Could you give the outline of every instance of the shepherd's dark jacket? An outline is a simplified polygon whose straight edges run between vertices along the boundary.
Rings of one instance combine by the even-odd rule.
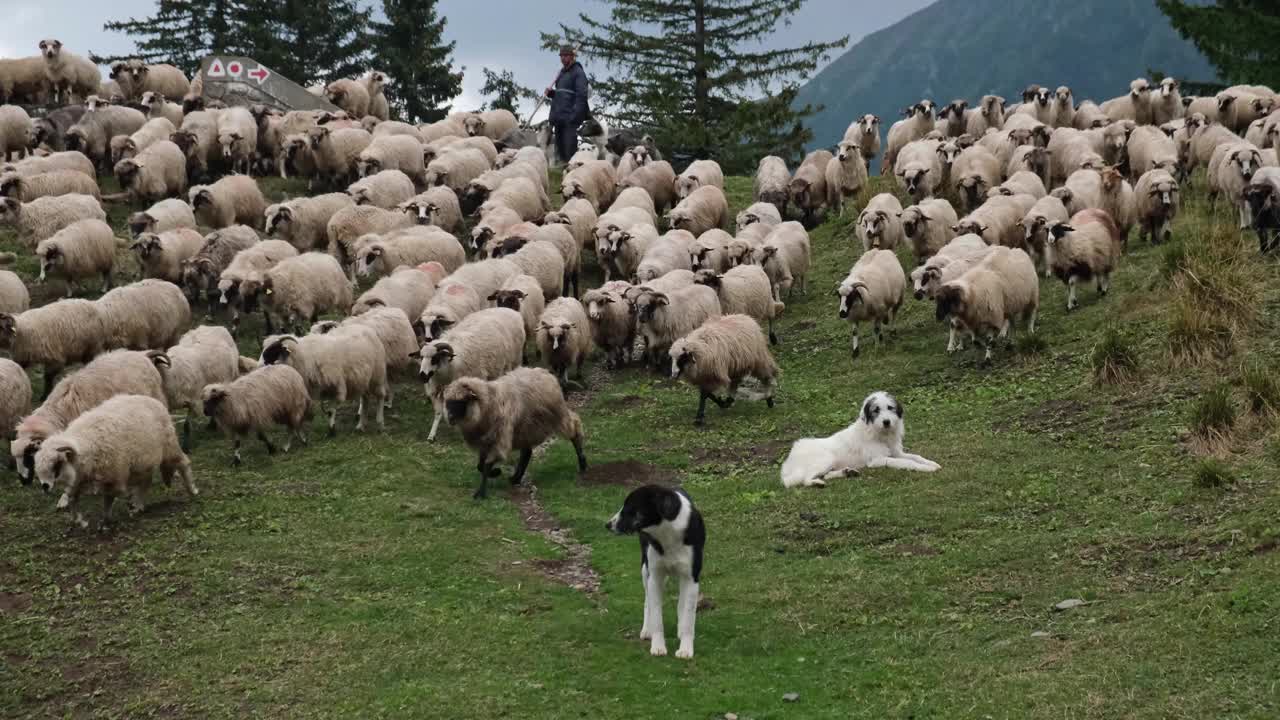
[[[555,82],[555,91],[550,103],[549,118],[553,124],[566,123],[575,127],[579,125],[586,119],[588,110],[588,83],[586,73],[580,63],[574,62],[569,68],[561,71]]]

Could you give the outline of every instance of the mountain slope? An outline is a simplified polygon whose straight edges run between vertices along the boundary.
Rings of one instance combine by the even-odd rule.
[[[1123,93],[1132,79],[1153,70],[1200,81],[1213,78],[1212,68],[1194,46],[1177,35],[1151,0],[941,0],[893,25],[866,37],[814,77],[801,90],[797,102],[826,106],[808,121],[818,147],[836,143],[851,120],[867,112],[878,114],[887,130],[901,108],[925,97],[943,104],[958,96],[973,100],[990,92],[1016,103],[1027,84],[1070,85],[1078,102],[1089,97],[1100,101]]]

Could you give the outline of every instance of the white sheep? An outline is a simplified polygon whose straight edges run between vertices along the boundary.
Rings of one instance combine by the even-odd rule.
[[[825,176],[828,207],[833,208],[838,216],[843,214],[844,204],[848,199],[856,196],[869,182],[865,161],[861,155],[859,145],[846,141],[841,143],[835,157],[826,165]]]
[[[604,212],[612,204],[617,188],[616,172],[609,161],[598,160],[587,163],[583,166],[564,175],[561,187],[562,197],[567,201],[573,198],[580,198],[589,201],[598,213]]]
[[[859,153],[864,159],[864,163],[869,173],[871,162],[880,151],[881,147],[880,132],[880,117],[870,114],[865,114],[847,128],[842,139],[845,142],[853,142],[859,149]]]
[[[334,130],[322,125],[309,128],[307,134],[316,175],[322,177],[333,187],[341,187],[357,174],[357,163],[360,156],[374,141],[370,133],[360,128],[342,128]],[[385,168],[380,167],[374,172]]]
[[[191,324],[190,305],[182,290],[172,283],[155,279],[145,279],[110,290],[95,301],[100,319],[105,347],[109,349],[124,348],[134,350],[162,349],[173,345]]]
[[[1172,235],[1170,226],[1179,212],[1181,203],[1179,186],[1175,178],[1165,169],[1153,169],[1143,174],[1134,190],[1137,217],[1141,227],[1140,233],[1152,243],[1169,242]]]
[[[203,179],[209,177],[209,167],[219,161],[220,149],[217,142],[217,122],[216,115],[209,111],[196,111],[185,114],[180,129],[169,138],[182,149],[186,158],[189,177]]]
[[[267,240],[252,244],[236,253],[217,278],[218,303],[232,310],[232,332],[237,334],[242,313],[252,311],[257,305],[263,280],[263,273],[283,260],[297,256],[298,252],[291,244],[278,240]],[[270,315],[264,313],[269,333],[272,327]]]
[[[0,441],[10,441],[14,429],[31,408],[32,391],[30,381],[26,373],[17,363],[5,358],[0,358]]]
[[[591,333],[585,308],[576,298],[564,297],[547,303],[537,325],[536,342],[541,358],[565,386],[569,381],[569,371],[572,367],[580,381],[582,377],[582,366],[592,349]]]
[[[921,139],[934,129],[935,122],[934,113],[934,103],[929,100],[922,100],[904,111],[906,119],[895,122],[890,128],[887,135],[887,145],[881,167],[891,169],[895,167],[898,153],[910,142]]]
[[[1040,176],[1033,172],[1025,170],[1020,170],[1009,175],[1008,179],[988,192],[988,197],[993,197],[997,195],[1009,196],[1014,195],[1029,195],[1037,199],[1044,197],[1047,193],[1044,183]]]
[[[52,236],[64,228],[78,221],[91,219],[106,221],[106,214],[97,198],[85,195],[66,195],[55,197],[40,198],[28,204],[12,198],[0,198],[0,227],[11,226],[16,228],[19,240],[26,248],[34,250],[40,242]]]
[[[1024,246],[1038,266],[1042,268],[1047,278],[1051,273],[1046,242],[1050,228],[1061,222],[1067,222],[1071,216],[1062,200],[1054,196],[1050,195],[1039,199],[1019,222],[1024,234]]]
[[[497,307],[507,308],[519,312],[525,325],[526,338],[535,338],[542,314],[546,307],[546,302],[541,288],[536,279],[528,275],[520,274],[505,282],[501,288],[487,297]]]
[[[1099,295],[1107,294],[1110,284],[1110,276],[1119,260],[1122,241],[1119,228],[1109,214],[1102,210],[1088,209],[1074,215],[1069,223],[1058,223],[1051,228],[1048,243],[1052,249],[1051,262],[1053,274],[1069,287],[1067,310],[1074,310],[1078,305],[1076,294],[1077,283],[1095,279]]]
[[[413,226],[379,236],[363,236],[358,243],[360,248],[356,263],[357,274],[364,276],[372,275],[379,277],[390,274],[393,270],[402,265],[415,266],[433,261],[441,264],[450,273],[463,265],[466,260],[465,250],[454,236],[434,226]]]
[[[1006,99],[1000,96],[992,95],[984,95],[977,107],[966,111],[966,122],[965,133],[975,138],[980,138],[991,128],[1000,129],[1004,126]]]
[[[801,223],[790,221],[777,225],[753,255],[753,261],[761,265],[770,279],[775,299],[781,300],[783,293],[790,299],[793,285],[798,285],[802,294],[807,294],[807,276],[811,262],[811,251],[809,235]]]
[[[1218,194],[1223,194],[1237,208],[1240,228],[1245,229],[1251,226],[1252,217],[1247,200],[1243,194],[1244,189],[1251,181],[1257,170],[1268,164],[1275,165],[1264,158],[1262,152],[1254,145],[1242,142],[1218,146],[1210,163],[1207,175],[1211,205],[1215,202]],[[1122,231],[1128,229],[1122,226]]]
[[[496,141],[518,126],[518,121],[510,111],[503,109],[499,109],[478,113],[468,114],[463,121],[463,126],[468,136],[483,136]]]
[[[598,217],[594,209],[588,201],[576,198],[566,202],[557,210],[547,213],[543,220],[544,224],[558,224],[566,226],[581,248],[594,247],[594,230]]]
[[[217,230],[205,236],[204,243],[196,255],[182,265],[182,284],[191,294],[193,300],[198,298],[200,292],[206,293],[209,303],[209,315],[213,316],[218,299],[216,288],[219,276],[232,261],[238,252],[259,242],[258,234],[254,229],[244,226],[234,226]]]
[[[1129,94],[1108,100],[1100,105],[1101,109],[1113,122],[1125,120],[1130,120],[1140,125],[1151,124],[1152,120],[1150,89],[1149,81],[1144,78],[1138,78],[1131,82]]]
[[[656,279],[673,270],[692,270],[689,248],[681,239],[667,236],[663,236],[646,247],[635,271],[635,282],[642,284]]]
[[[153,351],[146,353],[161,375],[166,400],[171,411],[186,410],[186,415],[183,422],[182,448],[189,452],[192,416],[203,412],[202,390],[209,384],[233,382],[239,375],[239,351],[230,333],[222,326],[200,326],[185,333],[176,344],[165,351]]]
[[[523,273],[531,276],[538,280],[546,298],[555,298],[561,296],[564,292],[568,265],[560,248],[552,242],[532,241],[532,235],[521,234],[507,237],[495,248],[493,255],[494,259],[506,259]]]
[[[953,228],[958,234],[973,234],[980,235],[990,244],[1011,247],[1022,247],[1024,235],[1019,222],[1036,202],[1036,198],[1029,195],[1021,194],[1008,196],[1000,195],[990,198],[975,210],[959,220]]]
[[[1157,126],[1185,116],[1186,111],[1180,91],[1180,84],[1175,78],[1167,77],[1159,83],[1159,91],[1150,100],[1152,123]]]
[[[692,163],[681,173],[676,178],[674,187],[677,197],[681,200],[688,197],[692,192],[700,187],[709,185],[724,189],[724,174],[718,162],[711,160],[697,160]]]
[[[483,216],[497,206],[505,206],[515,211],[523,221],[541,220],[550,209],[550,201],[541,187],[527,178],[520,177],[506,180],[493,191],[486,202],[479,207],[479,214]]]
[[[180,228],[159,233],[143,233],[136,238],[130,248],[138,255],[143,277],[161,279],[176,284],[181,282],[182,264],[197,254],[203,245],[204,239],[197,230],[189,228]]]
[[[1131,133],[1126,145],[1126,149],[1131,177],[1140,177],[1151,170],[1159,168],[1175,174],[1178,170],[1179,159],[1177,148],[1173,139],[1158,128],[1150,126],[1139,126]]]
[[[368,205],[362,206],[352,205],[341,208],[332,215],[326,227],[329,254],[338,259],[340,266],[348,270],[350,282],[355,283],[355,263],[359,255],[358,239],[371,234],[384,234],[397,230],[415,226],[416,218],[398,210],[389,210]]]
[[[110,289],[114,270],[116,243],[111,227],[101,220],[80,220],[60,230],[51,237],[40,242],[36,249],[36,254],[41,263],[39,281],[43,282],[48,275],[62,278],[67,286],[67,297],[71,296],[75,284],[93,277],[101,276],[103,280],[103,293]]]
[[[903,230],[901,224],[902,205],[895,196],[889,193],[881,193],[872,198],[858,217],[856,234],[863,246],[864,252],[873,248],[893,250],[903,241]]]
[[[26,311],[30,306],[30,296],[25,284],[19,275],[9,270],[0,270],[0,313],[15,314]],[[11,253],[0,253],[0,267],[16,261],[16,256]]]
[[[50,38],[39,41],[38,47],[45,60],[45,76],[46,90],[56,104],[71,104],[98,92],[101,82],[101,73],[96,64],[80,56],[65,50],[60,40]]]
[[[352,303],[352,288],[335,258],[325,253],[309,252],[285,259],[263,273],[262,290],[264,310],[278,321],[279,327],[296,327],[300,321],[314,322],[320,313],[332,311],[347,313]]]
[[[96,169],[92,161],[83,153],[76,151],[59,151],[46,156],[34,155],[14,163],[0,163],[0,172],[4,173],[15,172],[20,175],[28,176],[63,170],[73,170],[96,180]]]
[[[399,209],[414,218],[418,224],[432,225],[451,233],[459,232],[462,221],[462,213],[458,196],[451,188],[444,186],[437,186],[415,196],[399,205]]]
[[[1004,166],[994,154],[986,148],[978,145],[963,150],[954,163],[951,172],[952,190],[964,201],[966,210],[971,211],[977,208],[986,199],[987,193],[990,189],[997,186],[1001,180]]]
[[[79,172],[68,170],[59,170],[37,175],[24,176],[14,172],[0,175],[0,196],[14,197],[23,202],[31,202],[42,197],[54,197],[71,194],[88,195],[100,199],[100,191],[95,180]]]
[[[858,322],[872,320],[877,344],[882,342],[881,326],[891,326],[901,305],[906,285],[905,275],[894,253],[889,250],[867,250],[836,289],[836,295],[840,298],[839,315],[851,322],[853,330],[851,345],[852,356],[856,358],[860,354]]]
[[[400,308],[390,307],[379,307],[341,321],[321,321],[312,326],[311,333],[327,334],[337,329],[358,325],[372,330],[382,344],[386,361],[388,374],[409,369],[415,365],[413,356],[419,347],[415,333],[407,315]],[[389,409],[393,407],[394,387],[389,381],[386,388],[386,398],[385,407]]]
[[[275,447],[266,436],[265,430],[275,424],[283,425],[290,430],[282,451],[289,452],[294,437],[306,446],[305,425],[311,416],[311,402],[305,381],[298,371],[287,365],[262,365],[230,382],[209,384],[202,391],[203,412],[233,439],[233,467],[242,464],[240,450],[243,438],[253,431],[265,445],[269,454],[274,454]]]
[[[775,299],[771,280],[762,267],[755,265],[740,265],[719,273],[713,270],[698,270],[695,274],[695,283],[713,288],[717,293],[722,313],[726,315],[742,314],[751,317],[758,322],[767,325],[770,343],[777,344],[778,339],[773,327],[773,322],[785,310],[785,304]]]
[[[936,292],[936,316],[938,320],[949,320],[953,331],[964,332],[975,338],[981,336],[985,349],[984,360],[990,361],[996,336],[1003,338],[1009,335],[1017,319],[1024,319],[1029,333],[1034,333],[1039,300],[1039,286],[1034,265],[1028,255],[1020,249],[997,247],[991,249],[985,258],[958,278],[942,284]],[[948,347],[948,353],[958,349],[957,345]]]
[[[346,193],[359,205],[372,205],[386,209],[394,209],[414,196],[416,191],[412,180],[399,169],[390,169],[364,177],[348,186]]]
[[[166,139],[152,144],[133,158],[120,161],[113,170],[122,187],[128,190],[130,200],[134,202],[151,202],[173,196],[180,196],[188,190],[188,177],[184,154],[176,144]],[[202,217],[211,217],[209,211]]]
[[[11,154],[19,158],[25,158],[28,154],[28,147],[32,145],[33,124],[31,118],[24,109],[15,105],[0,105],[0,163],[9,160]]]
[[[791,179],[791,174],[787,167],[785,160],[776,156],[766,156],[759,161],[753,182],[752,202],[772,204],[780,214],[785,214],[789,200],[789,187]]]
[[[958,277],[982,260],[992,249],[980,236],[969,234],[957,236],[924,264],[913,269],[910,275],[916,300],[934,299],[937,290],[942,284]],[[951,341],[948,346],[948,352],[954,351],[955,339],[953,330]]]
[[[753,318],[743,314],[732,314],[710,319],[684,337],[673,343],[669,351],[672,379],[683,378],[700,390],[699,406],[694,423],[700,426],[705,423],[705,405],[709,398],[722,410],[732,405],[741,381],[748,376],[757,378],[763,386],[762,396],[769,408],[774,408],[777,381],[780,370],[770,351],[759,326]]]
[[[634,303],[638,329],[645,341],[645,353],[649,361],[662,362],[662,358],[675,341],[693,331],[709,318],[719,317],[721,313],[717,293],[711,288],[700,285],[690,285],[670,292],[640,292]]]
[[[198,185],[189,189],[189,201],[197,217],[203,224],[216,229],[239,224],[261,229],[267,204],[258,185],[251,177],[243,175],[231,175],[221,179],[211,185]]]
[[[118,85],[123,96],[129,100],[145,99],[148,94],[157,94],[170,98],[183,98],[191,91],[192,85],[183,72],[173,65],[165,64],[148,64],[137,58],[112,64],[110,76]]]
[[[146,210],[133,213],[128,219],[128,223],[132,237],[136,238],[143,233],[161,233],[182,228],[197,228],[192,208],[183,200],[174,198],[159,201]]]
[[[249,110],[243,107],[231,107],[219,113],[217,117],[218,135],[218,143],[224,164],[234,173],[249,174],[258,144],[258,125]]]
[[[359,80],[347,79],[343,78],[332,82],[325,86],[324,93],[328,100],[346,112],[353,118],[361,118],[368,114],[370,95],[368,86]]]
[[[137,131],[130,135],[118,135],[110,139],[109,145],[110,151],[110,161],[114,164],[124,159],[134,157],[140,152],[153,144],[162,140],[168,141],[177,130],[173,122],[164,117],[150,119]]]
[[[146,114],[149,120],[163,119],[169,121],[175,130],[180,127],[184,114],[181,104],[172,101],[164,94],[152,91],[143,92],[140,103],[146,110]]]
[[[1102,178],[1100,172],[1092,169],[1082,169],[1074,172],[1068,177],[1064,185],[1053,190],[1050,194],[1060,199],[1066,207],[1067,211],[1073,215],[1083,209],[1102,207]]]
[[[264,212],[266,235],[277,237],[290,243],[300,252],[325,249],[328,245],[328,223],[342,209],[355,206],[355,199],[346,193],[329,193],[312,197],[300,198],[269,206]]]
[[[809,153],[797,169],[788,186],[788,197],[790,204],[802,211],[805,222],[811,223],[816,222],[818,211],[827,205],[829,195],[826,184],[826,168],[834,156],[827,150],[820,150]]]
[[[1041,179],[1042,184],[1046,188],[1050,187],[1051,178],[1051,169],[1050,154],[1047,148],[1043,147],[1026,145],[1017,147],[1011,155],[1005,170],[1005,177],[1009,177],[1020,171],[1031,172]]]
[[[938,198],[923,200],[916,204],[903,209],[899,217],[904,238],[910,242],[917,265],[922,265],[955,237],[956,233],[952,228],[958,221],[957,214],[948,200]]]
[[[712,185],[703,185],[692,192],[667,214],[668,220],[671,228],[685,230],[697,236],[713,228],[724,228],[728,226],[729,213],[728,204],[723,191],[719,188]]]
[[[460,321],[437,339],[424,344],[417,354],[420,363],[419,378],[434,407],[434,418],[427,440],[434,441],[445,412],[443,397],[444,390],[451,382],[468,377],[487,379],[496,378],[520,366],[526,339],[523,323],[519,313],[507,308],[490,308],[475,312]]]
[[[899,151],[893,171],[899,185],[916,201],[933,197],[935,190],[939,185],[943,176],[942,162],[939,156],[939,149],[942,143],[938,140],[922,139],[909,143]]]
[[[635,318],[624,295],[625,291],[630,285],[620,280],[601,288],[590,290],[583,295],[594,344],[606,351],[606,367],[613,369],[621,368],[623,364],[630,361],[637,332]]]
[[[362,324],[343,324],[329,333],[299,336],[285,335],[270,336],[264,339],[260,362],[264,365],[286,364],[296,369],[303,378],[313,401],[319,401],[322,410],[326,399],[335,402],[329,410],[328,425],[330,438],[336,434],[338,406],[357,398],[359,403],[356,431],[364,431],[372,407],[379,428],[385,427],[384,410],[387,397],[387,361],[384,347],[374,330]]]
[[[18,314],[0,314],[0,348],[8,350],[10,358],[25,368],[35,365],[43,366],[45,397],[52,389],[54,380],[64,367],[77,362],[87,362],[103,350],[104,334],[102,320],[96,305],[86,300],[69,299],[54,302],[38,308],[32,308]]]
[[[393,307],[402,310],[411,319],[418,319],[427,307],[435,293],[437,283],[448,274],[440,263],[428,263],[418,267],[398,267],[390,274],[379,279],[372,287],[357,298],[351,309],[352,315],[358,315],[380,307]]]

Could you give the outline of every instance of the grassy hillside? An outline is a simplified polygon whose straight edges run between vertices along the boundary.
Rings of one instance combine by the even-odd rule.
[[[984,94],[1000,94],[1013,104],[1029,82],[1071,85],[1078,102],[1089,97],[1101,102],[1127,87],[1131,80],[1155,70],[1178,77],[1209,81],[1213,76],[1212,69],[1192,44],[1178,36],[1151,0],[1086,0],[1071,3],[1030,0],[941,0],[893,25],[865,37],[808,82],[800,91],[796,104],[821,104],[826,108],[807,121],[815,136],[815,148],[836,143],[852,120],[867,112],[881,116],[886,132],[903,107],[928,97],[942,105],[957,97],[975,101]]]
[[[695,429],[696,391],[637,368],[611,374],[592,362],[584,391],[571,395],[587,427],[590,472],[576,478],[572,447],[557,441],[530,466],[533,488],[495,491],[487,502],[473,502],[474,460],[451,428],[428,445],[429,403],[404,382],[385,433],[354,434],[350,412],[331,441],[316,418],[312,446],[271,458],[251,444],[243,468],[230,469],[228,442],[201,430],[193,456],[201,498],[157,488],[146,513],[102,535],[71,532],[50,497],[8,481],[0,491],[0,717],[51,717],[720,718],[731,712],[742,718],[1270,718],[1280,712],[1275,686],[1275,643],[1280,577],[1275,370],[1279,356],[1277,265],[1195,199],[1175,228],[1176,244],[1160,249],[1132,241],[1108,298],[1082,292],[1083,307],[1068,316],[1060,283],[1044,281],[1040,331],[984,367],[973,350],[950,357],[930,304],[909,299],[895,337],[852,361],[831,290],[858,256],[849,219],[828,221],[813,233],[815,270],[779,326],[783,375],[778,407],[742,401]],[[681,482],[707,517],[709,537],[695,660],[651,658],[638,638],[642,606],[635,538],[611,538],[602,527],[631,486],[643,482]],[[820,491],[783,491],[778,464],[795,437],[833,432],[854,420],[863,397],[878,388],[894,392],[907,408],[907,448],[942,463],[937,475],[875,470]],[[734,209],[749,202],[750,179],[728,179]],[[1094,365],[1120,370],[1118,383],[1095,381]],[[1050,608],[1068,597],[1090,603],[1061,613]],[[667,595],[668,637],[674,632],[674,588]],[[299,188],[267,181],[274,196]],[[0,250],[15,249],[12,236],[0,233]]]

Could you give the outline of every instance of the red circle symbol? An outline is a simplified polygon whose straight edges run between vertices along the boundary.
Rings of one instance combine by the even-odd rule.
[[[240,63],[236,62],[232,62],[227,65],[227,70],[231,75],[236,76],[240,75],[243,69]]]

